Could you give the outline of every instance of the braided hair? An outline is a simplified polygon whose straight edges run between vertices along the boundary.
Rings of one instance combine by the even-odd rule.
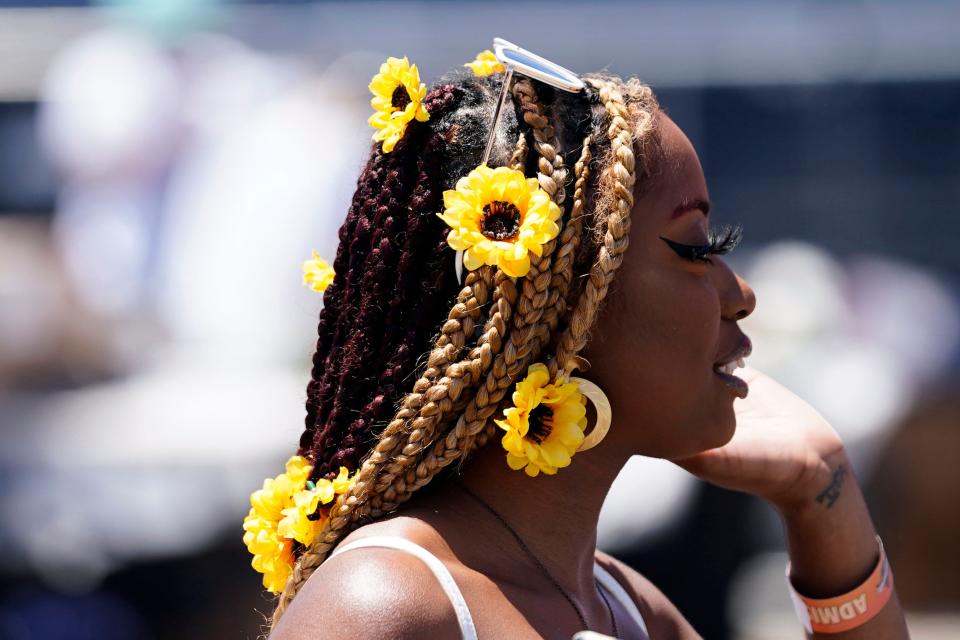
[[[457,461],[461,463],[495,434],[494,418],[511,388],[532,362],[545,361],[552,377],[583,349],[627,246],[633,201],[657,169],[657,102],[649,86],[604,74],[586,75],[584,92],[566,93],[521,76],[512,85],[513,108],[504,109],[496,132],[491,166],[506,165],[532,176],[563,212],[558,236],[544,245],[540,257],[531,253],[529,273],[516,279],[487,264],[467,273],[462,285],[456,281],[453,250],[446,244],[447,225],[434,214],[442,209],[442,192],[480,163],[503,76],[478,77],[460,71],[441,79],[428,93],[423,103],[430,115],[428,122],[413,121],[390,154],[373,145],[338,237],[340,241],[334,263],[335,279],[325,292],[306,403],[306,419],[298,453],[313,463],[311,479],[333,478],[341,465],[358,472],[349,487],[331,506],[328,519],[310,548],[297,547],[295,565],[273,613],[274,625],[305,582],[347,532],[395,509]]]

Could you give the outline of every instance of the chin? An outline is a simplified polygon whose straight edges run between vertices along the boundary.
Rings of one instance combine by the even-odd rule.
[[[715,421],[710,427],[709,434],[711,441],[703,450],[720,447],[728,443],[734,436],[736,429],[736,418],[731,404],[720,416],[715,416]]]
[[[732,407],[732,402],[728,404],[698,423],[692,432],[697,434],[696,440],[686,443],[685,451],[672,457],[685,457],[711,449],[720,447],[728,443],[734,436],[736,429],[736,423],[735,414]]]
[[[723,446],[731,440],[736,430],[736,419],[731,405],[721,411],[699,419],[676,424],[674,428],[666,430],[666,434],[686,434],[684,438],[668,437],[655,443],[649,443],[643,450],[636,452],[641,455],[671,460],[687,457],[711,449]]]

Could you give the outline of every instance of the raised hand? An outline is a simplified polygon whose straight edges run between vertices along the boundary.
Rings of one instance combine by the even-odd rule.
[[[820,598],[842,595],[863,582],[877,564],[878,552],[875,529],[842,442],[834,429],[812,406],[768,376],[754,369],[746,368],[740,374],[750,385],[749,395],[744,399],[735,401],[737,427],[734,437],[725,446],[673,461],[700,478],[723,487],[753,494],[769,500],[780,512],[784,522],[791,565],[790,579],[795,588],[809,597]],[[871,619],[856,628],[829,636],[838,640],[901,640],[909,637],[899,600],[894,593],[889,603]]]
[[[844,454],[842,441],[834,429],[812,406],[788,389],[760,371],[747,367],[737,372],[750,386],[748,397],[734,402],[737,424],[736,433],[727,445],[673,461],[702,479],[720,486],[757,495],[767,499],[778,506],[786,507],[813,499],[826,491],[820,501],[829,501],[833,477],[845,475],[849,470],[836,464],[837,457]]]

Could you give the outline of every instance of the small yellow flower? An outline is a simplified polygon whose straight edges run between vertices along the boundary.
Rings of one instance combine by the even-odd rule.
[[[263,574],[263,585],[270,592],[279,593],[283,588],[294,564],[293,541],[309,547],[325,524],[328,514],[322,506],[331,503],[338,494],[344,493],[352,480],[346,467],[340,467],[339,474],[335,480],[320,479],[316,483],[307,480],[313,467],[305,457],[293,456],[286,462],[286,470],[275,478],[266,478],[262,488],[251,495],[251,508],[243,523],[245,545],[253,556],[252,567]]]
[[[336,494],[341,494],[345,493],[352,479],[347,468],[343,466],[341,466],[337,477],[331,483]]]
[[[318,491],[308,489],[304,489],[293,495],[293,505],[282,510],[283,518],[277,523],[277,536],[294,540],[304,545],[309,546],[324,524],[325,518],[317,512],[324,496]],[[333,495],[332,487],[329,487],[329,498],[326,502],[332,501]],[[322,479],[318,485],[324,483],[329,486],[331,482]]]
[[[464,267],[473,270],[484,264],[497,266],[511,277],[524,276],[530,268],[529,251],[542,256],[542,245],[556,237],[559,232],[557,222],[562,212],[546,192],[539,187],[537,179],[524,177],[522,172],[506,167],[489,168],[485,165],[481,165],[457,182],[456,189],[444,191],[444,212],[436,214],[452,228],[447,237],[447,242],[453,249],[464,250]]]
[[[244,542],[249,550],[254,556],[251,564],[255,570],[263,574],[263,587],[273,593],[278,593],[282,590],[291,571],[294,560],[292,548],[292,540],[281,538],[277,534],[274,522],[257,517],[255,508],[251,508],[250,512],[244,522]]]
[[[506,71],[505,66],[498,61],[493,52],[489,50],[485,50],[477,55],[474,61],[464,64],[465,67],[469,67],[476,76],[483,77],[491,75],[495,73],[501,73]]]
[[[382,149],[384,153],[391,152],[402,137],[409,122],[415,119],[422,122],[429,120],[429,115],[422,103],[426,95],[426,86],[421,82],[416,64],[411,66],[406,56],[401,59],[390,57],[381,66],[378,74],[373,77],[368,87],[373,94],[371,105],[376,112],[368,118],[368,123],[377,130],[373,136],[373,141],[382,141]]]
[[[312,466],[308,460],[301,456],[293,456],[285,463],[285,475],[292,484],[298,487],[305,483],[312,470]]]
[[[312,253],[312,259],[303,262],[302,266],[303,274],[303,283],[315,291],[320,292],[324,291],[332,282],[335,276],[334,269],[314,250]]]
[[[517,384],[512,397],[513,405],[504,411],[504,420],[495,420],[496,424],[506,432],[502,439],[502,444],[507,452],[507,464],[514,470],[523,469],[528,476],[535,477],[541,472],[552,475],[559,469],[569,465],[572,457],[583,440],[586,427],[586,398],[581,394],[577,383],[560,380],[554,383],[549,383],[549,373],[545,364],[535,363],[528,368],[527,376]]]

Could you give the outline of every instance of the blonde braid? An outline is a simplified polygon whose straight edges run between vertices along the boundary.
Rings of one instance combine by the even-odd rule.
[[[451,411],[445,413],[439,424],[446,424],[451,417],[459,415],[473,399],[472,388],[473,381],[483,379],[493,364],[496,356],[500,354],[512,311],[518,297],[516,285],[512,279],[501,271],[497,273],[503,280],[497,290],[499,294],[485,332],[467,360],[452,366],[462,368],[462,375],[449,381],[446,377],[438,383],[451,385],[450,398],[458,398]],[[377,517],[396,508],[400,502],[398,495],[405,493],[410,468],[420,461],[424,450],[432,444],[436,437],[435,432],[430,434],[412,433],[401,454],[388,466],[389,472],[381,475],[369,500],[354,510],[354,519],[358,520],[366,516]]]
[[[521,131],[517,144],[509,162],[508,166],[512,169],[519,171],[524,171],[526,164],[529,149],[525,133]]]
[[[495,355],[500,352],[517,296],[516,283],[502,271],[496,271],[492,310],[479,340],[466,359],[450,365],[438,385],[447,387],[447,396],[454,401],[452,407],[445,405],[440,419],[432,423],[431,429],[415,429],[411,431],[406,443],[393,460],[386,463],[385,471],[379,475],[369,500],[354,510],[354,520],[388,511],[394,505],[398,488],[402,490],[403,482],[395,483],[395,478],[417,460],[424,448],[433,442],[436,424],[445,424],[452,416],[460,414],[472,397],[471,391],[475,382],[481,379],[489,370]],[[522,171],[529,151],[525,133],[521,133],[510,161],[511,168]]]
[[[463,451],[471,447],[472,443],[519,374],[539,352],[540,342],[536,339],[539,322],[549,299],[548,288],[552,282],[551,259],[558,242],[554,239],[544,245],[541,257],[532,256],[530,270],[522,282],[522,292],[517,304],[512,331],[502,353],[497,356],[487,377],[453,428],[444,439],[438,441],[413,472],[407,471],[406,486],[397,491],[397,504],[407,500],[413,492],[427,484],[441,470],[460,457]],[[555,129],[550,125],[530,80],[520,79],[514,87],[514,96],[518,101],[525,122],[533,128],[534,145],[538,152],[539,184],[561,207],[565,199],[564,185],[566,172],[562,157],[557,151]]]
[[[575,185],[570,217],[560,236],[560,247],[554,257],[550,295],[542,322],[538,325],[535,338],[539,343],[541,350],[547,345],[559,321],[566,313],[569,305],[568,296],[573,274],[574,260],[580,241],[582,230],[582,220],[586,187],[589,181],[590,173],[589,165],[592,158],[590,146],[591,138],[589,134],[584,140],[580,157],[575,166]],[[489,422],[473,441],[467,441],[461,459],[465,459],[472,451],[483,447],[491,436],[496,433],[496,425]]]
[[[397,447],[403,445],[399,437],[412,424],[422,428],[424,423],[439,419],[440,414],[432,409],[446,401],[436,390],[435,379],[445,365],[459,356],[468,340],[473,334],[481,309],[486,303],[494,276],[492,268],[485,266],[467,274],[464,285],[442,328],[428,359],[427,368],[415,384],[413,391],[405,396],[401,408],[382,434],[376,445],[359,469],[348,490],[335,505],[325,526],[325,531],[340,531],[349,524],[351,507],[365,498],[382,464],[390,458]],[[329,551],[329,546],[321,551],[319,544],[307,550],[296,560],[283,592],[279,595],[273,617],[274,624],[283,614],[289,603]]]
[[[586,189],[590,176],[590,162],[592,158],[590,146],[591,138],[589,134],[584,140],[580,157],[575,165],[575,186],[569,221],[561,233],[560,246],[554,259],[553,276],[547,308],[544,314],[544,321],[538,329],[538,339],[542,347],[547,345],[560,320],[568,311],[568,296],[573,274],[575,256],[580,244],[582,231],[582,220]]]
[[[634,134],[645,137],[654,125],[654,113],[648,110],[634,120],[615,82],[601,79],[587,79],[591,84],[599,89],[600,97],[610,119],[606,134],[611,143],[610,156],[612,161],[601,174],[601,189],[605,191],[605,196],[598,204],[593,217],[599,221],[598,228],[603,230],[603,243],[590,272],[589,279],[566,328],[559,340],[555,356],[548,361],[548,369],[551,377],[584,347],[589,336],[590,329],[629,242],[630,216],[633,206],[633,189],[636,178],[633,144]],[[497,431],[494,424],[486,424],[473,442],[466,442],[461,456],[481,446]],[[582,205],[587,178],[578,175],[575,199]],[[579,170],[589,172],[589,159],[577,165]],[[585,144],[585,154],[589,154],[589,145]],[[549,334],[540,336],[544,340],[549,340]],[[637,126],[631,127],[630,120],[637,122]],[[566,301],[558,300],[558,304],[565,305]]]
[[[538,169],[538,180],[541,186],[561,207],[565,197],[563,185],[566,173],[562,157],[556,150],[555,131],[545,114],[531,82],[524,78],[517,81],[512,88],[513,95],[517,100],[525,122],[531,126],[539,156]],[[396,498],[401,495],[408,495],[405,484],[423,476],[422,465],[417,468],[416,473],[408,471],[405,478],[397,477],[390,486],[389,479],[395,475],[395,471],[410,466],[414,456],[420,456],[425,444],[432,442],[432,438],[412,434],[408,444],[391,468],[391,473],[385,474],[374,490],[369,505],[364,505],[355,512],[355,520],[365,515],[376,516],[393,509],[402,501]],[[475,361],[465,363],[467,374],[454,376],[465,386],[478,379],[490,370],[490,362],[475,362],[479,355],[472,354]],[[524,282],[524,293],[528,298],[542,290],[544,280],[537,275],[532,262],[531,269]],[[511,160],[513,167],[519,170],[526,161],[527,147],[526,136],[521,134]],[[491,324],[495,327],[501,320],[504,324],[510,317],[502,313],[491,315]],[[550,255],[555,246],[555,241],[544,246],[543,255],[538,264]],[[529,288],[526,282],[535,281],[541,283],[535,288]],[[526,318],[523,325],[536,324],[536,319]],[[513,305],[517,293],[513,291],[508,301]],[[533,306],[537,311],[544,307],[538,300]],[[520,342],[512,340],[507,343],[516,346]],[[468,408],[473,401],[470,397],[465,404]],[[480,341],[478,349],[484,348],[484,341]],[[513,285],[509,278],[504,277],[504,281]],[[499,338],[503,336],[503,330],[497,332]],[[478,393],[483,394],[485,389],[481,387]],[[518,326],[515,318],[514,333]]]
[[[601,79],[587,79],[593,86],[599,89],[600,98],[610,118],[606,134],[611,144],[610,152],[612,160],[601,176],[601,187],[610,196],[598,202],[596,217],[602,222],[597,228],[603,231],[603,243],[590,270],[589,279],[558,345],[555,356],[549,364],[550,374],[555,374],[558,368],[566,366],[570,358],[578,353],[585,345],[597,313],[623,257],[629,243],[630,217],[634,201],[633,190],[636,177],[633,144],[634,129],[630,126],[628,109],[615,82]]]
[[[503,353],[498,353],[484,383],[466,405],[464,415],[471,416],[478,408],[490,407],[480,412],[484,420],[492,414],[517,370],[522,369],[532,347],[533,331],[547,301],[546,289],[551,281],[549,277],[550,257],[557,244],[555,240],[544,245],[541,257],[533,256],[530,270],[522,282],[522,293],[516,304],[518,313],[514,315],[513,328]],[[564,199],[563,181],[566,174],[561,155],[556,152],[555,133],[537,100],[530,80],[522,79],[512,88],[525,120],[533,129],[536,147],[540,156],[538,178],[541,186],[557,202],[562,203]],[[376,517],[395,508],[426,483],[443,467],[431,463],[433,456],[429,453],[417,467],[396,478],[393,484],[371,498],[370,505],[366,505],[355,513]],[[421,454],[422,446],[419,442],[411,453]],[[432,473],[428,470],[432,467],[436,470]]]

